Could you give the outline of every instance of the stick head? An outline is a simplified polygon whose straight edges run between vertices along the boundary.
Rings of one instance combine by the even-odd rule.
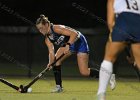
[[[20,87],[20,92],[23,93],[27,93],[27,89],[29,89],[25,86],[21,85],[20,85],[19,89]]]

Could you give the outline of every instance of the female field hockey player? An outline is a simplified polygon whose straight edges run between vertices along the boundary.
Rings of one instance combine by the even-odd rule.
[[[40,15],[40,18],[37,19],[36,24],[37,29],[45,36],[45,42],[48,48],[49,54],[49,62],[48,66],[56,59],[64,53],[65,55],[57,62],[53,68],[54,76],[55,76],[56,88],[51,92],[62,92],[62,87],[61,70],[61,66],[63,61],[67,58],[74,53],[76,53],[77,57],[77,60],[80,72],[82,75],[87,76],[93,77],[99,74],[100,73],[96,70],[89,68],[88,69],[89,53],[89,49],[86,38],[78,31],[69,27],[62,25],[55,25],[51,23],[50,22],[47,17],[43,16],[45,15]],[[54,49],[54,45],[58,45],[60,47],[55,54]]]
[[[105,52],[105,56],[103,61],[101,64],[100,72],[99,77],[99,86],[97,96],[98,100],[106,100],[106,91],[109,80],[112,74],[113,66],[113,64],[116,60],[119,53],[123,50],[124,50],[128,43],[132,44],[131,45],[132,52],[138,68],[140,69],[140,27],[139,29],[140,23],[140,1],[138,0],[108,0],[107,7],[107,18],[108,28],[110,29],[112,41],[108,44],[108,47],[106,51]]]

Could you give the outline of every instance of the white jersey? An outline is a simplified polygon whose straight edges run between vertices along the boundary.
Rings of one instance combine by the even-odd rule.
[[[130,12],[140,14],[140,0],[114,0],[114,9],[115,13],[128,12]]]

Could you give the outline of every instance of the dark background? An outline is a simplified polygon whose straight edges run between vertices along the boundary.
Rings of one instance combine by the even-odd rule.
[[[84,13],[84,12],[86,10],[82,8],[85,8],[90,12],[102,18],[102,19],[106,19],[106,0],[66,0],[0,0],[1,5],[2,3],[1,8],[5,8],[7,10],[13,10],[22,16],[26,18],[34,23],[39,16],[40,14],[44,14],[49,17],[50,21],[54,23],[59,23],[71,26],[78,27],[92,27],[97,25],[95,24],[100,24],[97,20],[90,15]],[[0,25],[8,26],[11,25],[21,26],[26,25],[30,25],[30,24],[23,22],[18,18],[10,14],[6,11],[2,9],[0,9]],[[4,4],[7,7],[3,7]],[[83,11],[80,10],[85,10]],[[81,6],[78,6],[79,5]]]
[[[89,44],[90,50],[90,61],[92,67],[96,67],[99,69],[100,64],[103,59],[104,55],[104,50],[106,41],[108,37],[108,33],[106,25],[106,0],[1,0],[0,3],[0,70],[0,75],[23,75],[27,75],[29,76],[33,74],[37,75],[40,71],[44,68],[43,65],[47,65],[48,61],[48,51],[46,46],[44,42],[44,36],[40,35],[38,31],[33,31],[32,28],[34,25],[36,20],[40,14],[45,14],[49,19],[52,23],[59,24],[63,24],[74,28],[81,31],[86,37]],[[123,52],[115,64],[119,68],[115,69],[119,76],[136,76],[136,74],[132,67],[128,63],[126,60],[126,56],[124,52]],[[76,60],[76,56],[74,55],[66,60],[62,68],[64,76],[80,76],[77,65]],[[23,27],[20,30],[19,27]],[[25,32],[25,28],[27,29]],[[52,73],[49,74],[52,75]]]

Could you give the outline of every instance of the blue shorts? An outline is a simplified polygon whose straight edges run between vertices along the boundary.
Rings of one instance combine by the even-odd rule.
[[[83,53],[89,53],[89,49],[86,38],[83,36],[85,35],[83,35],[79,32],[77,32],[81,35],[80,36],[77,41],[70,46],[70,51],[76,53],[82,52]]]
[[[124,12],[120,14],[119,14],[117,18],[116,16],[116,19],[114,27],[112,33],[112,41],[121,42],[123,41],[133,43],[140,43],[140,15],[138,14],[136,14],[128,12]]]

